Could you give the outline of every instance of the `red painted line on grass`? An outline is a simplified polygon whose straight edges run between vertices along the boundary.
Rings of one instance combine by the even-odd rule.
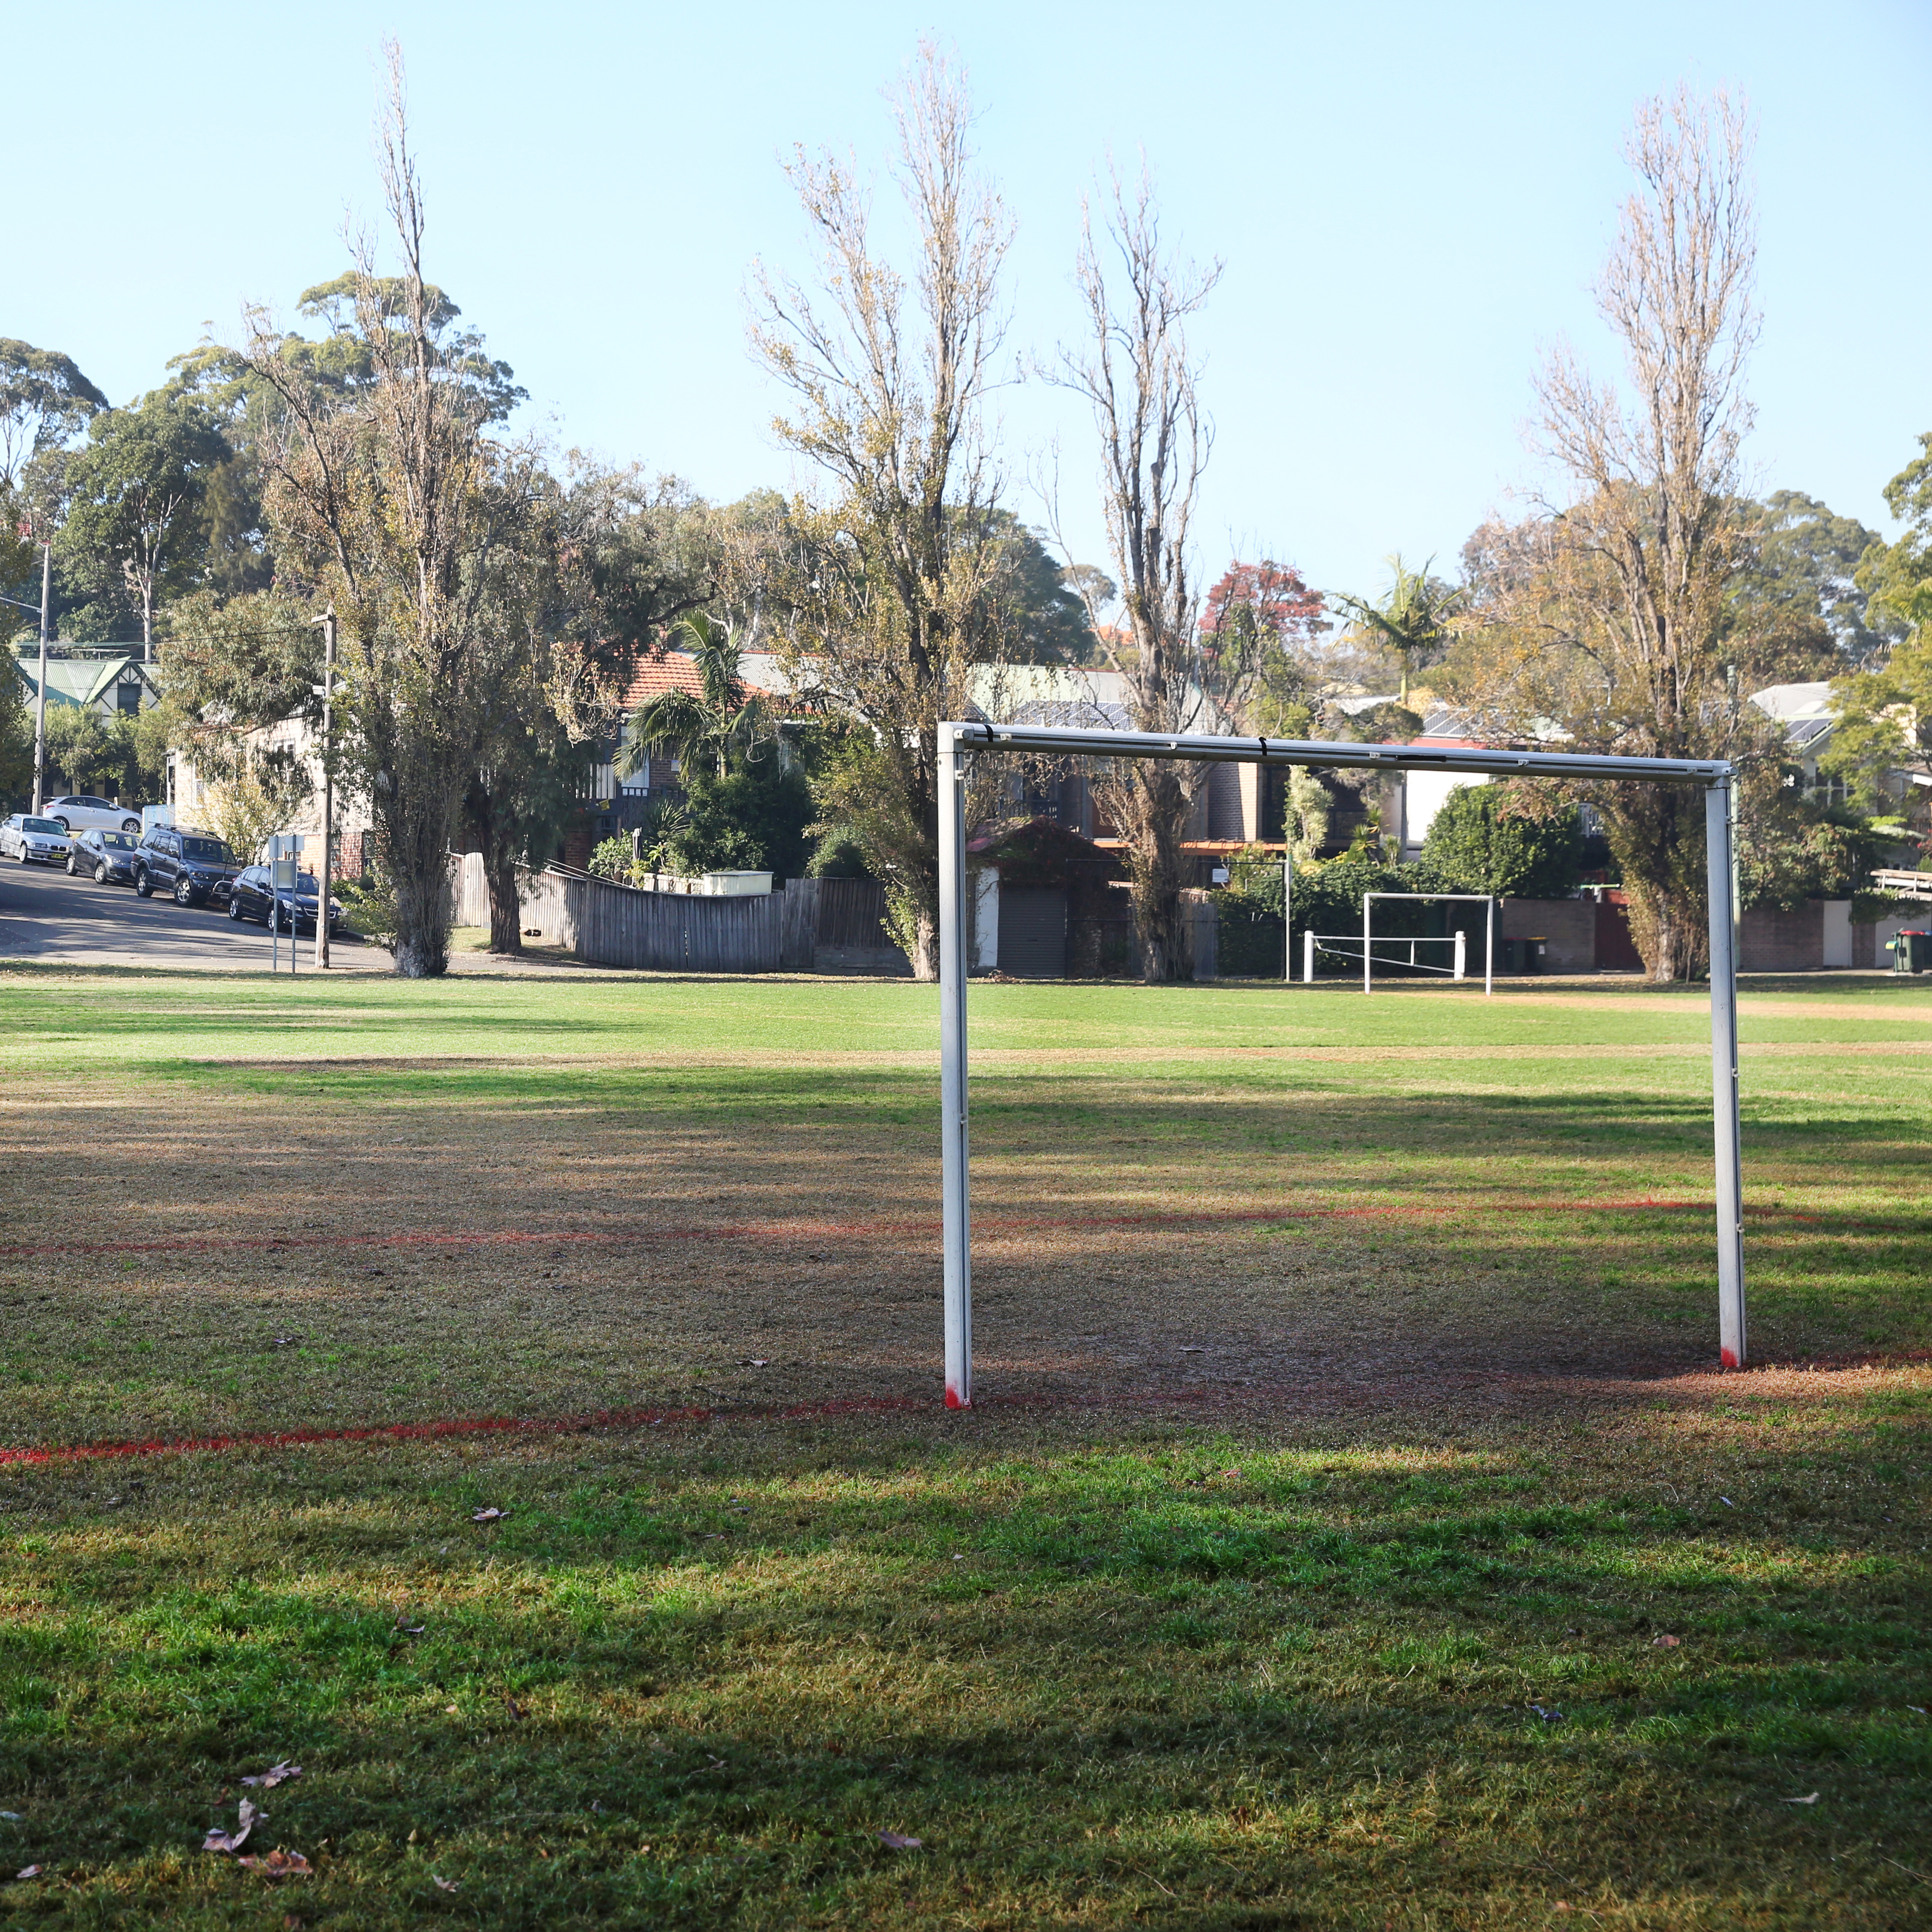
[[[552,1436],[733,1420],[802,1420],[845,1416],[931,1413],[938,1405],[928,1396],[841,1397],[798,1403],[736,1403],[600,1410],[554,1418],[491,1416],[320,1430],[244,1432],[172,1438],[154,1438],[0,1448],[0,1467],[334,1444],[426,1441],[489,1436]],[[1237,1406],[1322,1393],[1333,1400],[1336,1390],[1298,1387],[1202,1389],[999,1395],[976,1398],[972,1409],[1145,1409],[1200,1406],[1215,1399]],[[1742,1369],[1727,1360],[1722,1367],[1675,1370],[1664,1380],[1718,1374],[1869,1372],[1932,1364],[1932,1350],[1907,1350],[1882,1354],[1755,1361]],[[1426,1380],[1432,1390],[1568,1379],[1508,1370],[1396,1378],[1399,1383]],[[966,1410],[950,1389],[943,1400],[945,1409]],[[1635,1374],[1616,1380],[1654,1382],[1656,1376]]]

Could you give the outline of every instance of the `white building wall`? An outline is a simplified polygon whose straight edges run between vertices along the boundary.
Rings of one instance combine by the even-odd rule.
[[[1412,770],[1403,774],[1402,845],[1404,856],[1412,858],[1419,850],[1433,820],[1451,792],[1461,786],[1489,783],[1487,776]]]

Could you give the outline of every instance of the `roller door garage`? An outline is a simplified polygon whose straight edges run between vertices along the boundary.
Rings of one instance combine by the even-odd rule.
[[[998,896],[998,970],[1016,977],[1060,978],[1066,976],[1068,898],[1064,887],[1002,886]]]

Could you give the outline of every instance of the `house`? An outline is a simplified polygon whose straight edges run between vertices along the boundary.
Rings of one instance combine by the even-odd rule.
[[[80,645],[62,642],[49,645],[46,694],[47,704],[94,710],[105,723],[117,716],[136,714],[159,703],[160,693],[151,665],[143,661],[140,644]],[[38,640],[13,646],[13,658],[28,705],[34,705],[39,694],[40,645]]]

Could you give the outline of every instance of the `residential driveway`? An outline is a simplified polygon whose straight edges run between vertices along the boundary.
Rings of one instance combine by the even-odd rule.
[[[271,937],[262,926],[232,922],[224,910],[186,909],[161,896],[140,900],[129,886],[98,886],[88,878],[69,878],[62,869],[0,860],[0,962],[10,958],[95,966],[218,968],[267,972],[271,967]],[[332,944],[332,970],[391,970],[388,953],[371,945],[339,939]],[[313,970],[314,938],[312,934],[298,938],[298,971]],[[290,943],[284,934],[278,950],[280,966],[288,970]]]

